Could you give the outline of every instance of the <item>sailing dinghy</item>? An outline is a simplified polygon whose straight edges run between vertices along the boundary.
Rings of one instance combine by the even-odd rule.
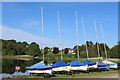
[[[102,63],[109,64],[109,68],[112,69],[118,69],[118,64],[116,63],[110,62],[112,61],[105,60],[101,62],[104,62]]]
[[[93,62],[87,59],[88,60],[83,61],[82,63],[88,66],[89,70],[92,69],[97,69],[97,63],[95,62]]]
[[[59,61],[51,65],[52,67],[53,74],[54,73],[65,73],[70,71],[70,66],[64,62],[63,61]]]
[[[76,61],[73,61],[67,64],[71,66],[71,68],[70,66],[71,71],[85,71],[85,73],[88,69],[88,66],[82,63],[78,60],[74,60]]]
[[[109,68],[109,65],[105,63],[101,62],[103,61],[97,60],[96,62],[98,66],[98,69],[103,70],[107,70],[108,72]]]
[[[30,71],[30,74],[39,74],[44,73],[51,74],[52,72],[52,66],[48,65],[47,65],[42,61],[40,62],[35,64],[31,66],[26,67],[26,69],[29,73]]]

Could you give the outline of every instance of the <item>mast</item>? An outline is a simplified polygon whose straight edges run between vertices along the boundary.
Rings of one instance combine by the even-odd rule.
[[[96,38],[97,48],[98,54],[98,58],[100,58],[99,48],[98,39],[98,34],[96,26],[96,20],[94,18],[94,26],[96,34]]]
[[[79,52],[78,39],[78,19],[77,10],[76,12],[76,34],[77,46],[77,51],[78,61],[79,59]]]
[[[60,45],[61,51],[62,49],[62,43],[61,36],[61,32],[60,25],[61,27],[60,23],[60,19],[59,10],[58,12],[58,29],[59,35]],[[62,50],[61,52],[61,61],[62,59]]]
[[[102,35],[104,46],[105,53],[106,55],[106,60],[107,58],[107,52],[105,43],[104,39],[104,35],[103,30],[101,25],[100,23],[100,27]]]
[[[83,18],[81,18],[83,31],[84,33],[84,40],[86,45],[86,49],[87,59],[89,59],[88,51],[88,47],[86,43],[86,34],[85,29],[84,22]]]
[[[43,62],[44,60],[44,28],[43,15],[43,7],[41,5],[41,18],[42,30],[42,38],[43,50]]]

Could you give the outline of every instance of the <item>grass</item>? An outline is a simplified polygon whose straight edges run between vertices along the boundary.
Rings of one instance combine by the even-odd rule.
[[[7,59],[13,59],[26,60],[33,60],[34,57],[33,56],[29,56],[19,55],[21,56],[15,55],[17,56],[3,56],[0,58]]]
[[[27,56],[23,55],[18,55],[14,56],[2,56],[2,58],[33,58],[33,56],[25,55]]]
[[[108,71],[97,72],[83,73],[75,74],[71,75],[61,74],[55,74],[55,77],[51,77],[54,78],[78,78],[79,77],[83,78],[91,76],[100,75],[104,75],[104,76],[108,74],[111,74],[120,72],[120,70],[112,70]],[[26,75],[21,75],[23,76],[18,76],[8,77],[11,78],[44,78],[40,76],[36,76]]]
[[[112,70],[108,71],[96,72],[84,73],[74,74],[71,76],[72,75],[68,75],[62,74],[64,75],[56,74],[56,77],[60,78],[63,77],[69,77],[67,78],[76,77],[87,77],[95,75],[104,75],[109,74],[118,73],[118,70]],[[120,70],[119,69],[119,71],[120,71]]]

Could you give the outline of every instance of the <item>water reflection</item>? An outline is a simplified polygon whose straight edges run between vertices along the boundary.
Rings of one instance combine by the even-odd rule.
[[[20,66],[20,71],[23,73],[26,71],[25,68],[26,67],[34,64],[40,61],[40,60],[35,59],[33,60],[20,60],[16,59],[18,60],[14,59],[2,59],[2,73],[11,74],[13,74],[15,71],[15,66]]]
[[[20,72],[16,73],[18,72],[14,72],[13,74],[8,74],[6,73],[0,74],[0,77],[1,75],[3,79],[4,78],[11,76],[22,75],[29,75],[31,74],[27,71],[24,73]]]

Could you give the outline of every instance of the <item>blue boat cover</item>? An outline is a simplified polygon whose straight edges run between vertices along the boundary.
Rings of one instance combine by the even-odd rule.
[[[101,61],[100,60],[100,59],[96,61],[97,65],[100,66],[108,66],[108,64],[104,63]]]
[[[96,65],[96,62],[93,62],[87,59],[88,60],[83,61],[82,63],[89,66],[94,65]]]
[[[40,62],[35,64],[31,66],[26,67],[27,70],[40,69],[51,69],[53,67],[49,65],[47,65],[42,61]]]
[[[109,69],[109,66],[105,65],[107,66],[98,66],[99,69]]]
[[[62,61],[59,61],[51,65],[53,67],[60,67],[65,66],[69,66],[69,65]]]
[[[109,64],[109,66],[114,66],[119,64],[116,63],[114,64]]]
[[[86,65],[82,63],[78,60],[74,60],[76,61],[73,61],[69,63],[68,64],[72,66],[84,66]]]

